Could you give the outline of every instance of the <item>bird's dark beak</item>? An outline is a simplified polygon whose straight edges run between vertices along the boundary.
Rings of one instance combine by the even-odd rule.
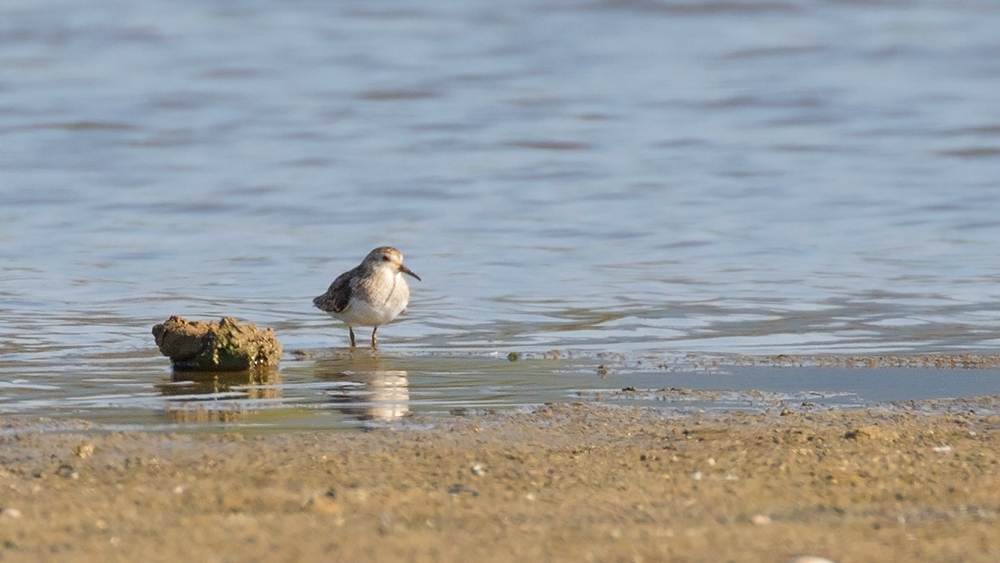
[[[411,276],[415,278],[419,281],[422,281],[420,277],[412,271],[403,265],[400,265],[399,268],[400,271]]]

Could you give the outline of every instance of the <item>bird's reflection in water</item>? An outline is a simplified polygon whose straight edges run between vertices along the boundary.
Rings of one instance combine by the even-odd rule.
[[[160,392],[171,398],[164,406],[166,417],[172,422],[233,422],[252,412],[247,406],[248,401],[276,399],[281,398],[281,373],[274,367],[237,372],[209,372],[174,370],[170,383],[164,383],[157,386]]]
[[[316,372],[318,377],[326,381],[339,383],[337,387],[330,389],[326,393],[342,412],[360,421],[396,421],[410,413],[409,402],[408,374],[405,370],[393,369],[392,359],[383,358],[368,351],[352,351],[334,358],[316,361]]]

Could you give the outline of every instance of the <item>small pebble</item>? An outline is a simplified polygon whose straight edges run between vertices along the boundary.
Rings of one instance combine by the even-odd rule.
[[[72,479],[79,479],[79,473],[71,466],[67,464],[62,464],[55,470],[55,475],[65,478]]]
[[[390,514],[387,512],[383,512],[379,519],[378,523],[378,527],[379,533],[383,534],[387,534],[393,530],[394,524]]]
[[[326,495],[319,495],[311,498],[304,503],[303,508],[308,511],[318,514],[335,515],[342,515],[343,509],[337,501]]]
[[[479,495],[478,491],[469,487],[463,485],[457,484],[448,489],[448,493],[455,495],[466,493],[474,497]]]
[[[477,462],[472,464],[470,468],[471,472],[475,475],[480,476],[486,473],[486,471],[483,465]]]
[[[771,517],[765,514],[756,514],[751,517],[752,523],[758,526],[763,526],[768,525],[772,523]]]
[[[23,516],[20,510],[16,508],[5,508],[0,511],[0,517],[8,519],[19,519]]]

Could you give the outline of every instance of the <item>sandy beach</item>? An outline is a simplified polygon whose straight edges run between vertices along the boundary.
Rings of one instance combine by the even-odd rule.
[[[0,561],[605,561],[786,561],[798,555],[816,555],[841,563],[864,561],[995,561],[1000,551],[997,529],[1000,506],[1000,420],[990,399],[922,413],[916,408],[809,410],[667,416],[659,411],[580,404],[551,405],[532,412],[429,419],[429,425],[358,432],[161,434],[104,432],[73,421],[4,418],[0,448]]]

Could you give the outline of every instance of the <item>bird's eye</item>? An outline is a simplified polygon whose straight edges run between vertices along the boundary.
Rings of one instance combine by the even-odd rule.
[[[382,258],[383,261],[389,261],[391,260],[389,256],[385,255],[383,255]]]

